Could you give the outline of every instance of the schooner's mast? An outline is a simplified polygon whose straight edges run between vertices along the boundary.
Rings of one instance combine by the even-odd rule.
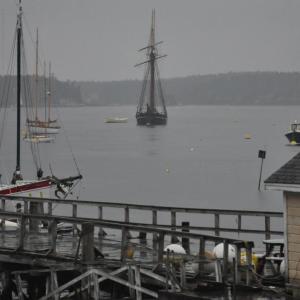
[[[155,52],[155,10],[153,10],[152,13],[151,29],[150,34],[150,41],[149,45],[150,49],[150,100],[150,111],[153,112],[155,111],[155,57],[156,59]]]
[[[38,47],[39,43],[38,36],[38,29],[36,29],[36,60],[35,81],[35,119],[37,122],[38,118],[38,112],[37,108],[38,104]]]
[[[21,133],[20,135],[21,129],[21,52],[22,30],[22,11],[21,0],[19,0],[19,9],[17,19],[17,143],[16,164],[16,168],[15,175],[16,179],[17,179],[21,178],[20,171],[20,151]]]

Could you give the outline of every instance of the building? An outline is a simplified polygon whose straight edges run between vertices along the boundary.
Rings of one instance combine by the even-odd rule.
[[[285,253],[285,272],[287,281],[289,285],[293,290],[294,295],[299,295],[300,287],[300,153],[299,153],[275,172],[268,178],[264,181],[266,190],[278,190],[283,192],[284,210],[284,231]]]

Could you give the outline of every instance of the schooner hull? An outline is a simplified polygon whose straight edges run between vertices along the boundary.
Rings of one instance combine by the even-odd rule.
[[[165,125],[167,122],[167,116],[163,114],[155,113],[157,114],[147,113],[137,113],[136,116],[137,121],[137,125]]]

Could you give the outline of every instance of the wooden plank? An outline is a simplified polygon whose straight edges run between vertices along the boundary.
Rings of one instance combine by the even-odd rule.
[[[290,270],[289,271],[289,280],[291,281],[300,280],[300,271]]]
[[[296,234],[300,233],[300,225],[288,225],[287,227],[289,235],[290,234]]]
[[[300,261],[300,252],[288,251],[288,257],[290,261]],[[300,268],[299,269],[300,271]]]
[[[50,222],[48,229],[50,236],[50,245],[51,249],[50,250],[52,254],[56,253],[56,247],[57,231],[57,224],[56,220],[54,220]]]
[[[158,237],[158,262],[163,262],[163,258],[164,244],[164,239],[165,235],[164,233],[160,233]]]
[[[288,241],[292,243],[299,243],[300,245],[300,234],[288,234],[287,237],[288,237]]]
[[[265,239],[270,239],[271,236],[270,231],[270,218],[269,216],[265,216]]]
[[[153,248],[154,254],[157,250],[157,243],[158,235],[155,233],[152,234],[153,243],[152,241],[153,244]],[[152,213],[152,225],[157,225],[157,210],[153,210]],[[153,259],[155,259],[155,257],[153,254]]]
[[[300,216],[300,207],[288,207],[287,212],[288,216]],[[299,201],[300,203],[300,200]]]
[[[140,271],[140,267],[141,266],[137,265],[134,267],[135,273],[135,283],[136,287],[141,287],[141,280]],[[142,300],[142,294],[141,292],[137,290],[136,293],[136,300]]]
[[[220,235],[220,230],[219,232],[220,224],[220,214],[216,213],[215,212],[214,217],[215,231],[215,235],[218,236]]]
[[[287,194],[287,200],[288,208],[300,208],[300,200],[297,196],[289,194]]]
[[[295,216],[291,216],[287,218],[287,225],[300,225],[300,215],[299,217]]]
[[[300,268],[299,261],[297,260],[289,260],[288,264],[289,270],[289,271],[293,270],[298,272],[299,271],[300,273]]]
[[[93,286],[93,294],[94,300],[99,300],[100,298],[100,293],[99,288],[98,277],[96,273],[94,273],[90,276],[92,276]]]
[[[19,228],[19,235],[18,246],[18,250],[23,250],[24,246],[24,241],[26,230],[25,225],[26,227],[25,218],[24,216],[21,216]]]
[[[24,300],[24,298],[22,288],[22,284],[21,277],[22,276],[18,275],[16,277],[16,282],[18,294],[18,299],[20,300]]]
[[[228,274],[228,249],[229,245],[227,241],[225,239],[223,242],[223,271],[222,282],[225,283],[227,282]]]
[[[288,246],[289,251],[300,252],[300,244],[298,243],[290,242],[289,241]]]
[[[91,223],[83,223],[82,226],[82,233],[81,231],[82,239],[82,261],[85,262],[92,262],[95,260],[94,245],[94,225]]]
[[[79,281],[80,281],[88,276],[93,273],[93,270],[88,270],[88,271],[82,274],[65,284],[61,286],[47,295],[43,297],[42,297],[38,300],[43,300],[50,299],[57,294],[59,294],[63,291],[69,287],[73,285]]]
[[[93,272],[97,273],[97,274],[120,284],[129,287],[127,288],[132,288],[145,294],[151,296],[155,298],[158,298],[158,294],[157,293],[145,288],[133,285],[132,285],[128,282],[120,278],[112,276],[109,274],[101,270],[97,269],[93,269]],[[45,299],[40,299],[43,300]]]
[[[50,274],[51,278],[51,290],[54,291],[58,289],[57,273],[53,271],[52,270]],[[56,293],[54,295],[54,300],[59,300],[59,295],[60,294]]]
[[[72,217],[75,218],[77,217],[77,205],[72,203]],[[73,224],[73,234],[74,236],[77,228],[76,224]]]

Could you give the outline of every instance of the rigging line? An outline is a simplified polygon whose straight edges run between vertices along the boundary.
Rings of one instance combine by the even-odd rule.
[[[150,65],[148,64],[145,70],[144,78],[143,82],[142,89],[139,101],[138,111],[140,111],[141,110],[144,103],[145,95],[145,91],[147,86],[149,73],[150,71]]]
[[[6,92],[7,93],[3,93],[3,97],[1,99],[1,110],[2,108],[2,104],[4,104],[3,102],[5,101],[4,109],[3,114],[4,114],[1,125],[0,140],[0,149],[1,149],[3,141],[4,131],[6,120],[7,105],[8,103],[10,89],[12,78],[12,72],[14,65],[14,61],[13,59],[15,51],[16,45],[17,35],[17,31],[15,31],[15,34],[13,43],[10,55],[9,63],[7,71],[7,75],[8,74],[4,80],[3,86],[4,84],[4,91],[6,90]],[[7,84],[7,90],[5,87]],[[8,83],[5,82],[9,81],[8,82]]]
[[[24,75],[23,75],[24,95],[24,100],[26,104],[25,106],[26,110],[27,118],[29,114],[28,112],[29,100],[27,99],[32,99],[30,91],[31,91],[30,87],[28,71],[26,61],[25,53],[24,41],[22,38],[22,49],[24,49],[22,53],[23,69]],[[31,147],[31,151],[34,163],[37,170],[41,165],[41,161],[38,144],[34,145],[34,143],[30,142]]]
[[[163,109],[165,114],[167,113],[166,109],[164,96],[162,88],[161,80],[160,79],[160,75],[157,62],[155,62],[156,66],[157,79],[159,88],[158,88],[162,103]]]
[[[57,107],[56,111],[57,109],[58,118],[60,121],[61,127],[63,130],[64,135],[68,146],[72,156],[76,169],[79,175],[80,174],[81,174],[79,166],[75,156],[72,149],[71,144],[66,133],[66,130],[64,126],[61,118],[59,109]]]

